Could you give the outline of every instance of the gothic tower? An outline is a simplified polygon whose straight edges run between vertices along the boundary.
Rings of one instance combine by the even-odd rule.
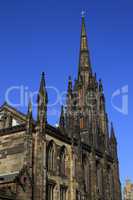
[[[74,151],[78,158],[77,161],[77,171],[79,172],[77,175],[77,183],[78,181],[80,186],[84,184],[85,188],[80,187],[79,193],[86,196],[86,199],[96,199],[107,200],[111,199],[116,200],[120,200],[121,198],[120,182],[119,177],[119,166],[117,154],[117,144],[113,127],[111,129],[111,134],[109,131],[108,116],[106,112],[105,99],[103,85],[101,80],[97,81],[97,77],[93,72],[91,64],[90,53],[88,46],[88,41],[85,24],[85,19],[86,18],[82,17],[79,60],[78,74],[77,78],[73,84],[71,77],[69,77],[68,89],[67,94],[67,99],[65,119],[65,123],[66,131],[72,139],[74,147]],[[84,153],[83,148],[84,145],[89,146],[90,150],[89,154]],[[113,159],[111,164],[108,159],[111,156]],[[101,157],[97,156],[97,152],[101,153]],[[81,173],[82,169],[86,170],[86,175],[85,172]],[[77,142],[78,146],[75,146]],[[86,181],[86,176],[88,178]]]

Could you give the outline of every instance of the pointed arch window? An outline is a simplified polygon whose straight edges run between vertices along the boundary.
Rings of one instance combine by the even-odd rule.
[[[66,150],[64,146],[61,148],[60,155],[60,175],[62,176],[66,176]]]
[[[49,183],[48,181],[47,190],[47,200],[54,200],[54,193],[55,183],[50,181]]]
[[[54,147],[53,142],[52,140],[49,144],[48,149],[47,163],[48,172],[49,171],[54,171]]]

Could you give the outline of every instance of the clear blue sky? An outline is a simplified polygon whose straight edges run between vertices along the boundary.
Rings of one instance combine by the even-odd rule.
[[[133,110],[130,104],[133,96],[132,76],[133,58],[133,0],[79,0],[75,1],[49,0],[0,0],[0,75],[0,105],[4,102],[5,93],[10,86],[19,86],[23,85],[28,87],[32,91],[38,90],[39,85],[40,75],[43,70],[46,74],[47,86],[55,86],[61,92],[67,88],[67,81],[69,74],[74,78],[77,76],[79,49],[80,29],[80,14],[82,9],[86,9],[86,24],[89,40],[89,46],[91,53],[91,57],[93,70],[97,72],[97,76],[103,80],[107,105],[107,109],[109,113],[109,119],[113,121],[115,127],[118,140],[121,179],[122,183],[128,175],[133,181],[133,123],[131,115]],[[113,92],[126,85],[129,87],[129,114],[125,115],[117,111],[111,104],[111,97]],[[19,95],[17,91],[13,91],[10,97],[15,104],[19,99]],[[49,122],[53,124],[57,123],[58,119],[56,116],[49,116]],[[114,101],[115,105],[121,107],[121,96],[117,96]],[[49,94],[49,101],[53,102],[55,95],[50,89]],[[19,109],[25,112],[27,107],[22,105]],[[60,109],[59,105],[54,108]]]

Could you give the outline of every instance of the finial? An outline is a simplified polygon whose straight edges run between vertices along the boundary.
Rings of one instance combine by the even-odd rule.
[[[102,84],[102,79],[99,79],[99,83]]]
[[[86,11],[84,10],[82,10],[81,13],[82,18],[84,18],[86,13]]]
[[[29,99],[28,110],[27,117],[30,119],[32,119],[32,103],[31,98]]]
[[[70,80],[68,81],[72,81],[72,77],[70,75],[68,79]]]
[[[44,87],[45,85],[45,74],[46,73],[42,72],[42,80],[44,83]]]
[[[68,87],[68,92],[71,92],[72,90],[72,80],[71,76],[69,76]]]
[[[42,102],[44,99],[45,97],[45,101],[46,105],[48,102],[48,98],[46,88],[45,78],[45,74],[46,73],[42,72],[40,85],[40,89],[39,90],[37,102],[40,104],[42,104]]]
[[[45,78],[45,74],[46,73],[42,72],[40,86],[39,92],[41,95],[45,95],[44,94],[46,88],[44,87],[46,87]]]
[[[46,76],[45,75],[44,71],[43,73],[42,71],[42,77]]]
[[[32,106],[31,97],[29,100],[28,109],[28,113],[32,113]]]
[[[99,91],[102,92],[103,92],[103,86],[102,81],[103,80],[99,79]]]

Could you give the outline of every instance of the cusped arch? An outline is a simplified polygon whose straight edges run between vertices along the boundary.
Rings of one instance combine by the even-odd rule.
[[[55,165],[55,156],[56,148],[55,143],[52,139],[51,142],[50,140],[47,146],[47,167],[48,171],[51,171],[49,172],[54,171]]]
[[[67,176],[68,161],[69,159],[68,152],[66,146],[63,145],[60,149],[59,153],[59,157],[60,161],[59,164],[60,166],[59,167],[60,175],[63,176]]]

